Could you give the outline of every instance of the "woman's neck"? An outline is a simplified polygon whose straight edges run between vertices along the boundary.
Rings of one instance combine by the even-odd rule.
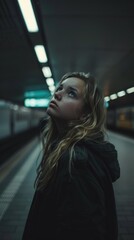
[[[58,134],[60,138],[64,136],[67,130],[67,124],[65,122],[61,121],[55,121],[56,126],[57,128]]]

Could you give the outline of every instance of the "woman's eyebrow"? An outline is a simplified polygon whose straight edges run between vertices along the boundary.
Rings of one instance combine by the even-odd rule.
[[[78,92],[77,88],[69,86],[67,87],[71,90],[75,90],[74,91]]]
[[[70,86],[66,86],[66,84],[62,84],[62,83],[57,87],[65,87],[69,89],[69,90],[73,90],[77,92],[78,93],[79,93],[78,89],[74,87]]]

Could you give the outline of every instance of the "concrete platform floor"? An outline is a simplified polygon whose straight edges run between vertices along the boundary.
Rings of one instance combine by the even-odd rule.
[[[34,192],[33,184],[35,179],[36,173],[36,168],[40,159],[41,155],[41,145],[39,139],[34,139],[25,149],[21,149],[6,165],[0,168],[0,240],[21,240],[22,235],[25,223]],[[134,140],[128,138],[121,135],[109,132],[111,133],[108,133],[110,141],[113,142],[118,152],[118,157],[121,169],[121,176],[119,180],[113,184],[114,188],[117,208],[117,212],[119,228],[119,240],[134,240]]]

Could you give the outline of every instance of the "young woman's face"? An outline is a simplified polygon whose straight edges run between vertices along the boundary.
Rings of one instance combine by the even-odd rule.
[[[66,122],[67,121],[78,119],[80,119],[82,116],[84,112],[83,113],[84,105],[84,98],[85,82],[82,80],[78,78],[74,77],[70,77],[70,78],[65,79],[59,86],[56,91],[50,103],[49,104],[47,111],[48,115],[49,115],[55,120],[62,120]]]

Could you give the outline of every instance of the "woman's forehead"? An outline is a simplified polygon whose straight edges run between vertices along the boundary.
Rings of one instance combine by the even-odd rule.
[[[66,87],[70,86],[68,87],[74,87],[78,89],[78,90],[82,90],[85,86],[85,83],[82,79],[74,77],[70,77],[66,79],[61,82],[62,85]]]

